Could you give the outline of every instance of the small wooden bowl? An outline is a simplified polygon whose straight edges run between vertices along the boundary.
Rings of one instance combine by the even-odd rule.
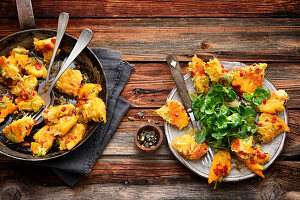
[[[163,134],[160,128],[157,126],[153,124],[149,123],[145,123],[140,126],[134,134],[134,140],[137,147],[141,150],[147,153],[151,153],[157,150],[161,144],[163,140]],[[138,141],[138,135],[144,130],[151,130],[155,131],[158,137],[158,142],[154,147],[148,148],[143,147]]]

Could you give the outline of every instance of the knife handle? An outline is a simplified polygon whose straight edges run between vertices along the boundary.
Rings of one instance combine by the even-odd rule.
[[[182,101],[184,107],[188,112],[191,111],[192,103],[188,93],[187,87],[184,80],[181,70],[180,65],[176,56],[174,55],[167,55],[166,59],[171,72],[176,85],[178,91]]]

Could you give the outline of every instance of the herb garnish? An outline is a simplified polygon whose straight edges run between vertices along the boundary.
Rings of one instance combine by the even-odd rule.
[[[236,100],[236,94],[233,89],[230,89],[221,85],[215,85],[212,89],[206,96],[202,94],[196,98],[193,98],[192,107],[194,115],[197,120],[201,122],[202,130],[196,133],[196,141],[199,143],[206,142],[217,151],[220,149],[226,149],[227,151],[231,151],[230,145],[231,141],[235,138],[246,138],[246,137],[254,134],[257,130],[255,122],[255,118],[257,114],[254,106],[242,104],[237,107],[230,106],[224,105],[225,101],[232,101]],[[260,90],[253,96],[263,98],[267,98],[267,92]],[[229,80],[227,86],[230,82]]]

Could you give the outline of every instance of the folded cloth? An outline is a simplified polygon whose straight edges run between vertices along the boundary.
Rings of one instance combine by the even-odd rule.
[[[73,187],[83,175],[88,175],[102,152],[109,142],[119,125],[123,117],[131,106],[131,104],[119,96],[128,81],[134,66],[120,59],[123,57],[121,53],[110,49],[94,48],[93,51],[100,61],[106,76],[108,93],[107,110],[107,122],[100,124],[90,138],[79,147],[73,151],[65,155],[55,159],[31,163],[29,164],[35,164],[49,167],[68,185]]]

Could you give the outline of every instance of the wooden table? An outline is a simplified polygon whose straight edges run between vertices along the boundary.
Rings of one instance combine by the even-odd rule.
[[[26,166],[24,162],[0,155],[0,199],[150,199],[300,199],[300,178],[299,143],[300,139],[299,128],[300,106],[300,58],[299,53],[300,39],[300,14],[299,1],[287,0],[268,1],[256,0],[246,0],[238,1],[230,0],[216,1],[204,0],[200,1],[194,0],[179,1],[171,0],[118,0],[108,0],[104,1],[92,0],[82,1],[32,0],[37,28],[56,29],[58,14],[63,11],[68,12],[71,18],[66,32],[77,37],[83,28],[87,27],[94,31],[94,37],[89,46],[111,48],[122,52],[124,60],[130,61],[136,68],[122,94],[125,99],[132,103],[132,107],[124,118],[113,138],[94,167],[89,176],[84,178],[73,188],[68,187],[49,169],[40,167]],[[204,59],[216,57],[221,60],[240,61],[247,63],[262,62],[269,63],[266,74],[278,88],[286,90],[290,97],[288,105],[290,133],[288,133],[283,153],[279,157],[265,173],[266,179],[258,177],[234,183],[222,183],[218,189],[214,190],[212,185],[207,185],[207,179],[199,177],[182,165],[170,152],[165,137],[162,147],[154,154],[146,154],[138,151],[134,144],[133,133],[141,123],[150,121],[157,123],[163,128],[162,118],[154,115],[153,111],[164,104],[168,94],[175,85],[165,61],[165,56],[168,52],[178,54],[182,62],[182,69],[186,73],[187,63],[195,53]],[[19,31],[15,0],[0,0],[0,38]],[[140,118],[135,115],[143,110],[145,118]],[[134,117],[136,121],[128,121],[129,116]]]

